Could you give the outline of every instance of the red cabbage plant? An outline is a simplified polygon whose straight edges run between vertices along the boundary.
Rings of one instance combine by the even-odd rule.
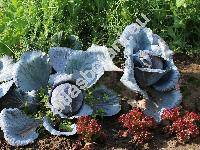
[[[178,70],[173,61],[173,52],[169,48],[163,39],[159,36],[153,33],[151,29],[145,27],[141,27],[137,24],[132,24],[127,26],[121,35],[119,40],[120,44],[124,46],[124,56],[126,60],[125,63],[124,73],[120,80],[126,87],[135,92],[140,93],[147,102],[147,107],[144,113],[155,118],[157,122],[160,122],[162,111],[165,108],[173,108],[180,104],[182,96],[178,87],[179,79],[180,74]]]

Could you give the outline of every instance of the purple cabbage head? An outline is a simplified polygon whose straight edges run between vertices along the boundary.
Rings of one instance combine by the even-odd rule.
[[[145,27],[141,27],[136,24],[132,24],[127,26],[120,37],[119,42],[125,47],[124,54],[126,60],[125,63],[124,73],[121,79],[122,83],[131,90],[140,93],[147,101],[147,107],[145,111],[146,114],[154,117],[157,121],[161,121],[160,120],[161,115],[164,108],[173,108],[181,102],[181,95],[180,91],[178,87],[178,83],[180,75],[178,70],[173,61],[172,52],[162,38],[157,35],[152,33],[150,29]]]

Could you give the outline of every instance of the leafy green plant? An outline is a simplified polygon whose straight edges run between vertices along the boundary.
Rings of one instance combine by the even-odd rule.
[[[72,128],[70,126],[73,124],[69,121],[65,120],[64,121],[60,123],[59,128],[62,132],[63,129],[63,131],[67,131],[71,132],[72,130]]]
[[[198,12],[200,3],[200,0],[169,0],[165,1],[161,0],[150,0],[152,1],[138,0],[134,1],[122,0],[117,1],[113,0],[96,0],[98,1],[83,0],[85,1],[77,0],[64,1],[60,0],[43,1],[33,0],[28,1],[20,0],[19,1],[13,0],[0,0],[0,54],[6,54],[13,55],[18,58],[20,54],[30,48],[35,49],[39,49],[43,51],[48,51],[48,48],[52,46],[65,46],[69,47],[68,39],[71,34],[79,36],[84,49],[93,43],[99,44],[110,45],[115,41],[119,32],[121,32],[126,25],[136,21],[137,17],[142,21],[141,13],[145,14],[151,21],[146,26],[153,28],[155,33],[159,34],[167,41],[172,49],[177,52],[192,53],[198,53],[200,34],[199,26],[200,22],[200,17]]]
[[[200,4],[199,0],[169,0],[165,1],[161,0],[141,1],[128,1],[124,0],[120,1],[115,1],[111,0],[113,1],[108,1],[109,5],[109,10],[107,11],[109,38],[108,37],[109,44],[112,44],[116,36],[119,31],[123,31],[123,29],[126,25],[136,21],[137,17],[142,21],[141,13],[145,14],[150,20],[146,26],[154,29],[154,32],[158,34],[167,41],[172,49],[177,52],[183,52],[188,54],[195,53],[199,53],[198,48],[199,50],[199,43],[197,42],[200,38],[199,33],[200,31],[198,27],[200,22],[200,17],[198,12],[198,8]]]

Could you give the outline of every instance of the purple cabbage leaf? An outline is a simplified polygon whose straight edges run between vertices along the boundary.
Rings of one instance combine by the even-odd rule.
[[[14,78],[16,86],[20,89],[25,92],[28,92],[34,90],[38,90],[43,87],[45,87],[49,84],[48,83],[50,72],[51,71],[47,56],[41,52],[37,51],[28,51],[30,52],[25,52],[21,57],[19,61],[17,62],[16,67],[14,73]]]
[[[7,94],[7,93],[10,89],[14,82],[13,81],[13,74],[14,64],[14,60],[10,57],[6,56],[2,56],[4,57],[0,58],[0,98],[1,98]]]
[[[1,130],[3,130],[5,140],[11,145],[14,146],[23,146],[34,142],[35,139],[37,139],[38,135],[39,134],[35,131],[39,125],[39,121],[31,118],[29,117],[24,113],[20,110],[16,108],[11,109],[13,108],[6,109],[6,108],[2,110],[0,114],[0,124]]]
[[[110,57],[108,50],[105,46],[100,46],[92,45],[87,51],[77,50],[73,50],[69,48],[56,47],[49,50],[50,62],[55,71],[59,73],[64,73],[69,75],[72,74],[74,79],[83,79],[88,82],[87,83],[86,87],[88,88],[95,84],[104,73],[106,71],[120,71],[120,69],[116,66],[115,66]]]

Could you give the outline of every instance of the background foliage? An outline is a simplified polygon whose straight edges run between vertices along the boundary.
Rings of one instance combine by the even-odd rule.
[[[85,49],[93,43],[97,44],[110,46],[116,39],[119,33],[121,33],[125,26],[136,21],[136,17],[142,20],[141,13],[145,14],[151,21],[146,25],[149,27],[167,41],[172,49],[176,52],[181,52],[189,54],[199,53],[200,43],[200,10],[199,12],[200,4],[200,0],[116,0],[53,0],[50,1],[46,0],[0,0],[0,54],[8,54],[17,57],[24,51],[30,48],[33,49],[38,49],[44,51],[48,51],[49,47],[54,46],[68,46],[68,38],[71,34],[78,36],[83,45],[83,49]]]

